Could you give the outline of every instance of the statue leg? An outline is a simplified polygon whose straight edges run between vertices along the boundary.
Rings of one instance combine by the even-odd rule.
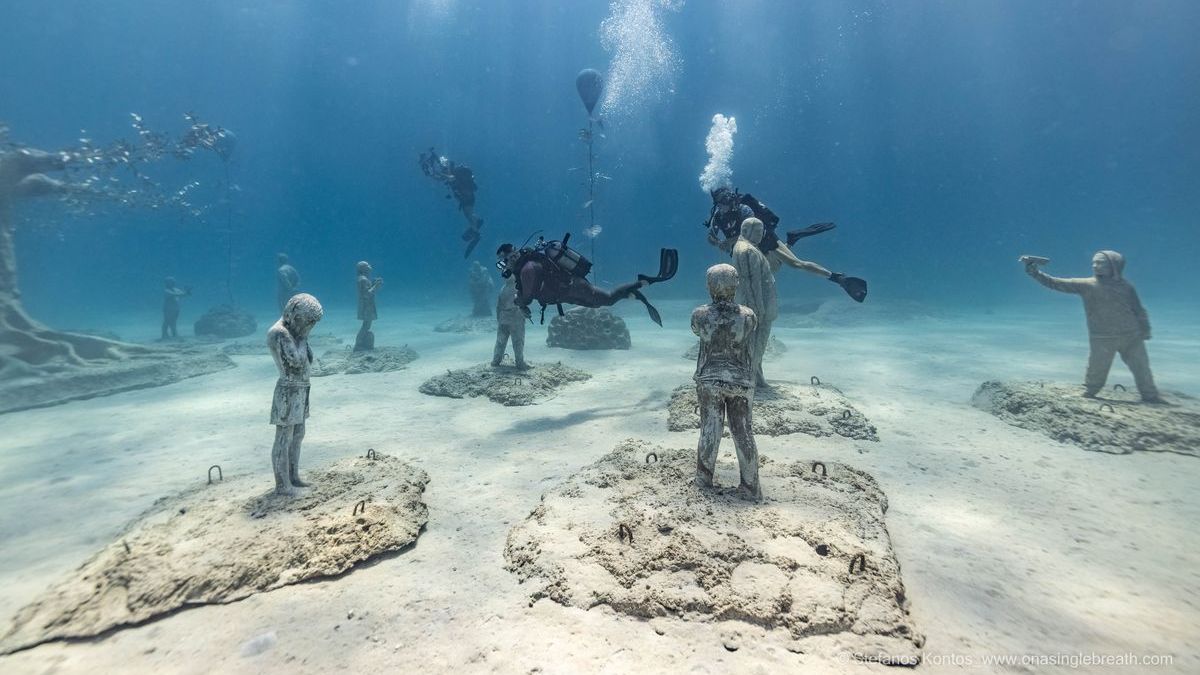
[[[524,358],[525,330],[525,326],[523,322],[519,327],[515,327],[510,329],[516,367],[520,369],[524,369],[529,367]]]
[[[354,351],[360,351],[373,349],[374,345],[373,338],[371,331],[372,320],[368,319],[364,319],[359,331],[356,336]]]
[[[769,342],[772,325],[773,321],[761,321],[755,331],[752,357],[757,387],[764,388],[769,386],[763,371],[763,361],[766,349]]]
[[[1134,376],[1135,382],[1142,399],[1146,401],[1160,401],[1160,395],[1154,382],[1150,366],[1149,359],[1144,340],[1136,339],[1127,344],[1120,351],[1121,358]]]
[[[715,469],[723,428],[724,400],[715,384],[697,383],[697,391],[700,413],[700,438],[699,436],[695,482],[702,487],[712,487]]]
[[[276,485],[275,492],[279,495],[291,496],[295,494],[295,490],[291,483],[289,474],[290,454],[294,425],[277,425],[276,436],[271,456]]]
[[[498,324],[496,338],[491,366],[500,366],[505,354],[507,343],[510,336],[510,330],[505,324]],[[514,341],[514,352],[515,350],[515,339]]]
[[[1104,387],[1118,346],[1112,339],[1098,338],[1090,339],[1090,348],[1089,359],[1085,376],[1085,392],[1084,396],[1093,397]]]
[[[168,339],[169,335],[169,324],[168,319],[166,315],[164,315],[161,327],[161,339],[164,340]]]
[[[299,424],[294,426],[289,447],[289,459],[288,457],[289,480],[290,484],[295,487],[308,487],[309,484],[301,480],[299,474],[299,461],[302,442],[305,436],[306,424]]]
[[[756,501],[761,500],[762,496],[759,480],[759,470],[756,443],[753,435],[751,401],[748,396],[728,396],[725,400],[728,413],[730,430],[738,458],[740,474],[740,490],[749,498]]]

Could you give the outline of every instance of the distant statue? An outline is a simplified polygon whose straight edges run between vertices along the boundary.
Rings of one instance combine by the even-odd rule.
[[[742,223],[739,237],[732,250],[732,261],[740,280],[736,293],[737,302],[750,308],[757,318],[757,329],[754,333],[752,348],[752,366],[756,387],[768,387],[761,365],[770,336],[772,323],[778,316],[776,286],[773,272],[767,258],[757,247],[763,236],[763,222],[756,218],[748,218]]]
[[[486,268],[477,261],[474,261],[469,272],[468,285],[473,307],[471,316],[478,317],[487,317],[491,316],[490,298],[495,286],[493,281]]]
[[[373,269],[367,261],[361,261],[356,264],[357,275],[357,318],[363,322],[357,335],[353,351],[366,351],[374,349],[374,335],[371,331],[372,322],[377,318],[375,294],[383,284],[382,278],[372,278]]]
[[[291,297],[300,291],[301,278],[297,270],[290,263],[289,257],[284,253],[277,253],[277,260],[278,267],[276,272],[277,288],[277,302],[281,312]]]
[[[508,276],[497,298],[496,308],[497,326],[497,335],[491,365],[495,367],[500,366],[506,351],[507,342],[511,339],[516,367],[521,370],[529,367],[524,358],[525,326],[526,318],[520,307],[515,302],[518,293],[515,276]]]
[[[730,431],[736,449],[740,473],[740,491],[747,497],[757,501],[762,497],[759,477],[757,450],[752,428],[752,407],[755,379],[752,357],[752,345],[756,344],[757,319],[753,310],[733,301],[739,285],[739,273],[730,264],[719,264],[707,269],[707,285],[712,302],[693,310],[691,321],[692,330],[701,340],[695,375],[701,420],[696,472],[697,485],[712,488],[716,462],[723,431],[723,418],[728,418]]]
[[[267,343],[280,375],[274,391],[270,420],[276,427],[276,435],[272,453],[272,461],[277,495],[295,495],[295,488],[309,486],[299,477],[299,461],[301,446],[305,433],[306,420],[309,416],[310,366],[313,360],[313,354],[308,342],[310,332],[323,315],[323,309],[317,298],[303,292],[290,298],[280,318],[267,332]]]
[[[177,322],[180,312],[180,298],[191,295],[190,287],[179,288],[175,277],[167,277],[164,282],[163,317],[161,332],[161,340],[177,338]]]
[[[1061,278],[1050,276],[1040,270],[1040,265],[1047,263],[1048,259],[1035,256],[1021,256],[1027,273],[1044,286],[1057,291],[1080,295],[1083,301],[1089,334],[1090,352],[1085,378],[1084,397],[1095,397],[1104,387],[1115,355],[1119,353],[1133,375],[1142,400],[1153,403],[1163,402],[1153,380],[1145,341],[1152,338],[1148,316],[1132,284],[1123,277],[1125,258],[1118,252],[1106,250],[1097,252],[1092,259],[1093,276],[1085,278]]]

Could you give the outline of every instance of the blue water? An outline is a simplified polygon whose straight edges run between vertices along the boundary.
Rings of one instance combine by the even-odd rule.
[[[651,292],[661,298],[700,297],[703,268],[720,259],[700,228],[711,204],[696,180],[706,160],[704,141],[714,112],[738,118],[733,183],[765,200],[783,219],[783,230],[832,219],[839,229],[798,245],[799,255],[872,282],[871,302],[904,299],[955,308],[1047,301],[1014,260],[1022,252],[1051,256],[1053,273],[1085,276],[1094,249],[1120,249],[1147,306],[1191,301],[1197,284],[1180,282],[1200,255],[1200,3],[1182,1],[768,2],[626,0],[625,6],[645,5],[658,24],[627,25],[635,45],[671,43],[672,66],[649,80],[647,90],[608,111],[605,138],[596,141],[602,184],[595,205],[603,232],[595,243],[599,282],[618,283],[655,267],[660,245],[681,249],[680,276]],[[133,136],[128,114],[136,111],[152,128],[181,133],[188,110],[236,132],[231,215],[224,201],[224,166],[214,154],[146,167],[165,186],[200,180],[208,209],[201,218],[109,208],[91,218],[69,214],[52,201],[21,206],[18,245],[25,302],[32,314],[60,324],[112,313],[154,311],[166,274],[196,288],[180,323],[227,297],[227,217],[233,221],[233,295],[239,303],[265,313],[272,308],[274,253],[286,250],[305,278],[305,288],[333,306],[353,303],[353,263],[365,257],[388,282],[380,306],[445,301],[463,305],[462,219],[443,191],[417,170],[417,153],[430,145],[475,169],[485,236],[474,257],[489,265],[496,246],[539,229],[554,237],[569,229],[587,253],[585,200],[579,130],[587,121],[573,84],[580,68],[610,71],[616,52],[602,46],[600,26],[614,9],[604,1],[157,2],[114,0],[108,2],[4,3],[0,13],[0,113],[15,141],[49,150],[72,145],[82,134],[100,143]],[[782,292],[793,298],[822,297],[837,290],[816,278],[782,272]]]

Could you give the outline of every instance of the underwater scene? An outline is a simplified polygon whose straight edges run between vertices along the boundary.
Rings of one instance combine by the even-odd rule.
[[[1200,673],[1200,284],[1191,273],[1200,252],[1200,3],[1183,0],[160,0],[0,4],[0,673],[888,673]]]

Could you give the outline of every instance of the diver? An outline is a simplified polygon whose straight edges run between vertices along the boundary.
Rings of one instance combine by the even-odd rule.
[[[161,329],[161,341],[177,338],[177,322],[180,312],[180,298],[191,295],[191,287],[178,287],[175,277],[166,277],[164,281],[163,318]]]
[[[592,308],[613,306],[618,301],[630,298],[636,299],[644,304],[652,321],[662,326],[661,315],[640,290],[644,287],[669,280],[675,275],[678,265],[678,255],[675,249],[660,249],[660,269],[656,276],[638,275],[637,281],[621,285],[609,292],[598,288],[585,279],[593,264],[568,246],[570,236],[568,232],[561,241],[545,241],[540,239],[535,247],[518,249],[508,242],[497,248],[497,267],[505,278],[515,276],[517,291],[515,301],[527,318],[532,317],[528,305],[535,300],[541,304],[543,322],[546,306],[557,305],[561,315],[563,303]]]
[[[776,230],[781,219],[755,196],[724,187],[719,187],[710,193],[713,203],[709,218],[705,223],[709,243],[730,254],[740,234],[742,222],[747,218],[754,217],[762,221],[764,228],[763,237],[757,246],[767,258],[773,272],[777,272],[783,264],[825,278],[838,284],[857,302],[863,302],[867,294],[867,285],[864,280],[833,272],[816,263],[799,259],[790,249],[798,240],[834,229],[836,225],[830,222],[814,224],[806,228],[787,232],[786,242],[777,237]],[[724,240],[718,239],[718,233],[724,236]]]
[[[452,196],[457,200],[459,207],[467,221],[467,228],[462,235],[462,239],[468,243],[463,258],[469,257],[481,238],[480,232],[484,220],[474,212],[475,194],[478,188],[472,170],[468,167],[454,162],[443,156],[439,156],[435,148],[431,147],[427,152],[420,153],[419,164],[423,174],[445,184],[450,191],[447,200]]]

